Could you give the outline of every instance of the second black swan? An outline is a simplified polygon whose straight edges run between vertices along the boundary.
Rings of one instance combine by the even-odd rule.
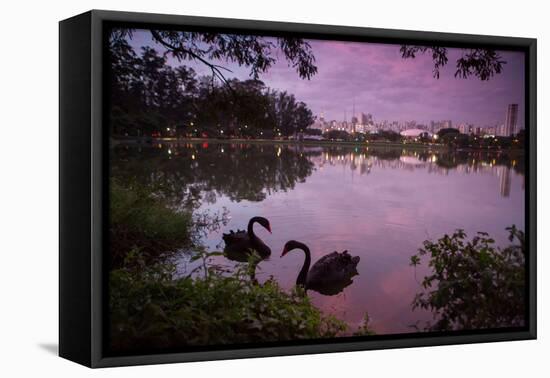
[[[238,230],[235,232],[231,229],[229,233],[223,235],[223,239],[225,243],[224,251],[227,257],[233,260],[246,262],[252,250],[256,251],[263,260],[271,255],[271,249],[254,233],[253,226],[257,222],[271,233],[271,227],[269,221],[263,217],[256,216],[249,220],[247,230]]]
[[[309,248],[305,244],[298,241],[290,240],[285,245],[281,257],[285,256],[289,252],[295,249],[301,249],[305,254],[305,260],[295,284],[301,286],[307,290],[313,290],[325,295],[333,295],[339,293],[347,286],[352,283],[351,277],[358,275],[357,268],[360,258],[359,256],[351,256],[347,250],[341,253],[333,252],[322,257],[310,268],[311,262],[311,254]]]

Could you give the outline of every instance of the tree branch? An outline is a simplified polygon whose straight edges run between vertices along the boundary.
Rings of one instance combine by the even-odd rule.
[[[199,61],[209,67],[213,75],[219,79],[232,91],[234,91],[230,84],[228,80],[221,71],[222,68],[230,72],[233,72],[225,67],[214,64],[209,62],[197,54],[192,51],[181,46],[176,46],[164,40],[160,34],[155,30],[150,30],[151,33],[155,41],[156,41],[171,51],[179,60],[178,54],[186,54]]]

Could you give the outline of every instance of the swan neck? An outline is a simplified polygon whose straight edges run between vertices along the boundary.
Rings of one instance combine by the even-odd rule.
[[[250,238],[251,239],[255,239],[256,237],[256,235],[254,233],[253,226],[256,221],[257,220],[253,218],[251,219],[250,219],[248,224],[247,231]]]
[[[304,263],[300,272],[298,276],[296,284],[299,285],[306,286],[308,272],[310,267],[311,261],[311,256],[309,248],[305,245],[303,245],[299,247],[304,251],[305,257]]]

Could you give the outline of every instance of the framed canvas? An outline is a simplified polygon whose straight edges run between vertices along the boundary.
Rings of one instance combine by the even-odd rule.
[[[95,10],[60,22],[60,200],[59,355],[90,367],[97,367],[531,339],[536,338],[536,39],[102,11]]]

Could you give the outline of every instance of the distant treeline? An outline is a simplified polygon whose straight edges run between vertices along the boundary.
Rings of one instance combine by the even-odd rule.
[[[244,80],[231,79],[224,83],[217,80],[212,76],[199,76],[192,68],[182,65],[175,68],[168,64],[166,56],[149,47],[143,47],[138,54],[126,40],[118,38],[110,41],[110,85],[111,89],[110,122],[112,136],[176,136],[199,137],[261,137],[266,138],[293,135],[298,132],[305,132],[314,122],[313,114],[306,104],[297,100],[292,94],[267,88],[262,81],[254,79]]]
[[[324,139],[339,141],[354,141],[358,142],[371,141],[387,141],[397,143],[401,143],[405,141],[428,144],[436,143],[445,145],[454,148],[498,149],[503,148],[524,148],[525,144],[525,130],[520,130],[517,134],[510,136],[485,136],[470,134],[462,134],[458,129],[452,128],[446,128],[438,131],[435,135],[431,135],[427,132],[420,134],[417,138],[405,137],[394,131],[390,130],[380,130],[375,133],[349,133],[348,131],[335,129],[327,131],[323,134]]]

